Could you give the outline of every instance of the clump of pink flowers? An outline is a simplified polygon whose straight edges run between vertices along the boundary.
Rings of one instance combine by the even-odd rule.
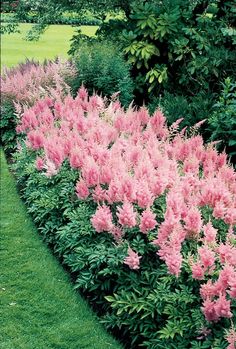
[[[2,101],[11,101],[21,105],[33,105],[38,100],[49,95],[53,98],[59,98],[64,94],[68,94],[70,90],[69,86],[65,82],[67,78],[72,78],[75,74],[75,69],[71,64],[66,61],[57,60],[56,62],[51,61],[41,64],[33,61],[29,61],[14,68],[9,69],[5,68],[0,78],[1,94]]]
[[[143,234],[156,237],[149,242],[156,246],[157,257],[165,262],[170,273],[179,276],[184,262],[188,262],[193,278],[201,282],[202,309],[208,321],[217,321],[222,318],[232,318],[231,303],[236,297],[236,239],[235,235],[236,217],[236,173],[227,161],[227,154],[219,154],[212,144],[205,145],[201,136],[195,135],[188,137],[185,132],[177,133],[179,121],[168,129],[163,113],[158,109],[152,117],[144,106],[139,111],[130,107],[126,112],[116,100],[108,104],[98,95],[89,96],[83,86],[74,99],[69,95],[62,99],[43,99],[23,113],[17,131],[26,134],[26,145],[38,155],[36,162],[37,169],[49,177],[56,174],[64,161],[68,161],[71,167],[79,172],[75,192],[80,200],[93,199],[99,207],[91,219],[94,228],[98,233],[107,232],[114,236],[115,241],[125,241],[128,229],[137,229]],[[124,261],[131,269],[139,269],[141,257],[129,247],[128,254]],[[165,208],[161,218],[155,212],[155,201],[165,195]],[[197,247],[186,257],[183,253],[183,246],[188,241],[193,241]],[[228,230],[223,238],[215,225],[217,221],[224,223]],[[209,213],[206,220],[204,214],[204,209]]]

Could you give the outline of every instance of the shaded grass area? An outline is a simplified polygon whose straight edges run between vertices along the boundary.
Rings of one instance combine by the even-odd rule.
[[[8,170],[4,155],[1,149],[1,219],[0,242],[0,263],[1,267],[0,278],[0,349],[7,349],[117,349],[122,348],[102,327],[83,299],[73,290],[69,279],[65,272],[37,234],[36,228],[28,216],[24,205],[19,198],[14,181]]]
[[[42,62],[45,58],[52,59],[58,56],[63,58],[67,58],[67,52],[70,46],[70,40],[75,32],[75,30],[72,26],[66,25],[51,25],[40,38],[38,41],[26,41],[24,38],[28,30],[31,28],[32,24],[28,24],[20,24],[19,28],[21,32],[8,35],[9,34],[2,35],[1,42],[1,65],[10,67],[15,65],[18,63],[25,61],[26,58],[38,60]],[[95,26],[81,26],[82,33],[91,36],[95,34],[97,27]]]

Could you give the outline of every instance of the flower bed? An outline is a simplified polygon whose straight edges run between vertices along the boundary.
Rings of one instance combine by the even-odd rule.
[[[235,236],[236,214],[236,173],[228,163],[226,155],[217,153],[212,144],[204,145],[201,136],[197,135],[198,124],[191,130],[178,132],[179,120],[168,129],[163,113],[158,109],[151,117],[145,108],[123,110],[115,97],[110,103],[96,95],[89,97],[83,86],[74,100],[70,95],[59,98],[48,97],[40,100],[20,114],[17,129],[23,139],[16,155],[15,170],[27,205],[40,231],[74,274],[77,288],[85,292],[91,301],[98,306],[102,321],[107,327],[123,333],[124,341],[130,349],[141,345],[147,348],[183,348],[226,348],[231,349],[235,347],[236,287],[236,241]]]

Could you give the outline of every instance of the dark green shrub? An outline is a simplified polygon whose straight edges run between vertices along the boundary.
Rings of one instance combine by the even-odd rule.
[[[75,54],[73,60],[78,70],[78,74],[72,84],[72,88],[75,93],[83,83],[90,93],[97,92],[105,96],[109,97],[120,90],[120,100],[123,105],[127,107],[131,102],[133,98],[133,92],[134,86],[130,74],[130,67],[125,61],[123,57],[114,46],[103,42],[96,42],[94,43],[81,43],[81,46]]]
[[[219,91],[219,82],[228,76],[235,74],[236,68],[235,63],[236,59],[235,42],[235,1],[195,1],[177,0],[173,1],[165,0],[164,1],[134,2],[124,35],[126,39],[126,45],[124,49],[129,62],[133,65],[135,76],[139,77],[137,87],[142,88],[144,93],[148,88],[148,93],[158,94],[164,90],[174,93],[192,96],[202,91],[209,92]]]
[[[221,141],[219,145],[220,150],[225,149],[230,156],[233,163],[236,164],[236,83],[233,79],[227,78],[223,84],[222,83],[223,88],[221,93],[217,102],[213,107],[213,111],[212,115],[209,119],[209,127],[212,134],[210,138],[213,141]]]
[[[1,104],[1,117],[0,121],[1,137],[1,146],[3,146],[7,156],[15,150],[16,146],[16,131],[15,133],[16,123],[15,110],[14,106],[10,101],[6,101]]]
[[[178,119],[183,118],[185,119],[180,123],[180,128],[186,127],[190,127],[202,120],[207,120],[209,116],[212,109],[212,105],[214,101],[213,96],[210,94],[200,93],[195,96],[191,97],[182,95],[178,95],[172,94],[168,92],[164,92],[163,96],[152,98],[149,104],[149,108],[152,113],[158,106],[162,109],[166,117],[169,124],[170,125]],[[205,139],[209,139],[210,135],[209,131],[203,126],[203,135]]]

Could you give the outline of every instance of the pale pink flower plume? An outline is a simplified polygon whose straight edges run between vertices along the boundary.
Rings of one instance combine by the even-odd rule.
[[[76,187],[76,192],[77,196],[81,199],[86,199],[88,197],[90,193],[88,188],[84,180],[81,179],[81,180],[77,182]]]
[[[43,170],[44,166],[44,160],[40,157],[39,156],[36,158],[35,165],[36,167],[38,171],[39,171]]]
[[[236,333],[235,328],[232,327],[228,332],[226,338],[227,341],[229,345],[228,345],[227,349],[236,349]]]
[[[148,233],[147,232],[154,229],[157,224],[156,219],[156,215],[150,210],[146,209],[148,210],[143,211],[142,216],[141,214],[140,225],[140,231],[144,233]]]
[[[120,224],[123,226],[130,227],[130,228],[135,226],[136,224],[136,217],[137,215],[133,208],[132,204],[128,203],[130,202],[125,202],[122,207],[119,207],[118,210],[117,216]]]
[[[128,265],[130,269],[134,269],[135,270],[139,269],[140,260],[142,257],[140,256],[129,247],[128,250],[128,255],[124,260],[124,264]]]
[[[102,205],[104,206],[99,206],[94,215],[92,216],[91,221],[92,225],[97,232],[101,232],[106,231],[108,232],[112,230],[113,226],[112,219],[112,214],[108,206]]]

